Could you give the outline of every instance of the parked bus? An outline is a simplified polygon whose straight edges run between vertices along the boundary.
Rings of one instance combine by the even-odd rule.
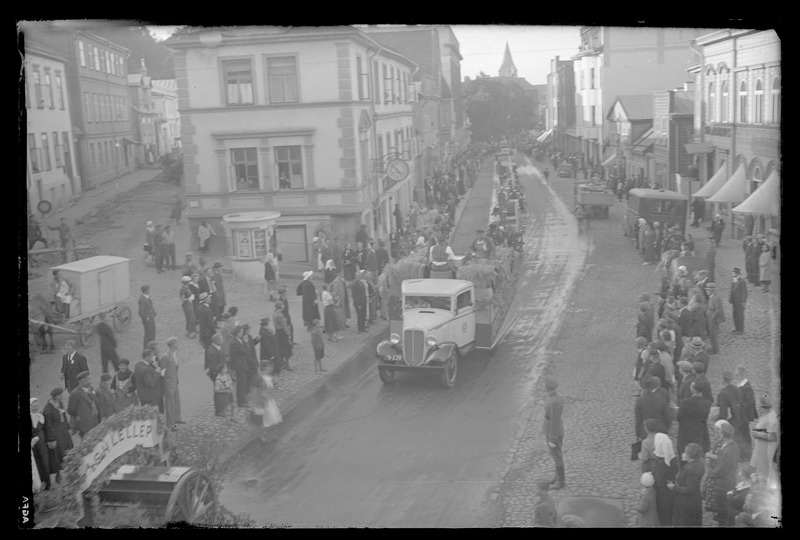
[[[665,226],[676,224],[680,227],[681,233],[685,233],[688,197],[677,192],[644,188],[634,188],[629,191],[628,207],[624,224],[625,236],[634,237],[635,225],[639,218],[643,218],[650,224],[657,222]]]

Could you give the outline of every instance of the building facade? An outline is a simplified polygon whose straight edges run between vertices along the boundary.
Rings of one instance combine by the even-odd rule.
[[[60,208],[82,192],[80,178],[75,163],[75,153],[70,112],[70,102],[66,81],[65,58],[41,43],[37,42],[33,36],[26,36],[24,65],[25,101],[27,124],[26,136],[27,160],[27,211],[30,216],[42,200],[49,202],[52,209]]]
[[[151,93],[155,110],[158,114],[157,121],[159,151],[160,155],[180,153],[180,117],[178,111],[177,83],[175,79],[161,79],[159,80],[151,80]]]
[[[547,81],[546,130],[551,130],[554,146],[557,150],[569,155],[581,151],[576,143],[575,124],[575,89],[573,60],[561,60],[558,55],[551,61]]]
[[[71,99],[70,110],[76,149],[76,162],[83,190],[103,184],[135,169],[133,146],[135,142],[131,128],[126,63],[130,50],[89,32],[54,23],[32,23],[25,26],[24,31],[29,32],[44,44],[57,51],[65,58],[67,92]]]
[[[276,225],[277,250],[283,261],[305,263],[311,259],[311,240],[317,231],[325,230],[344,241],[353,241],[360,224],[365,224],[373,238],[385,238],[392,226],[394,203],[406,213],[412,194],[413,164],[412,160],[413,114],[408,88],[416,64],[402,55],[380,45],[353,27],[303,28],[236,28],[226,29],[196,29],[177,33],[164,43],[174,50],[188,210],[186,214],[193,232],[203,219],[219,226],[222,216],[239,212],[271,210],[281,212]],[[390,154],[407,165],[409,174],[388,178],[386,166]]]
[[[614,178],[626,181],[630,178],[641,180],[646,177],[652,158],[653,103],[651,95],[633,95],[629,96],[618,96],[607,113],[606,118],[610,125],[609,145],[611,149],[609,156],[602,164]]]
[[[708,33],[708,29],[664,28],[582,27],[581,32],[581,43],[579,53],[573,57],[575,74],[576,139],[585,160],[596,166],[608,157],[610,135],[612,131],[604,112],[609,110],[615,98],[620,95],[640,95],[659,90],[678,87],[686,80],[686,69],[697,63],[697,53],[692,49],[691,42],[696,37]]]
[[[465,149],[469,143],[469,133],[465,126],[465,108],[460,67],[462,57],[460,53],[460,45],[452,29],[448,26],[436,26],[441,48],[441,62],[443,79],[452,96],[450,115],[450,137],[448,142],[452,144],[451,155],[456,155]]]
[[[694,136],[694,92],[686,90],[670,90],[652,93],[653,111],[653,150],[654,170],[649,172],[653,182],[675,192],[678,188],[676,174],[682,178],[695,179],[697,172],[693,164],[693,159],[686,149],[686,144],[690,143]]]
[[[136,168],[154,166],[161,155],[159,140],[160,132],[159,125],[162,118],[155,106],[155,101],[153,97],[151,78],[148,76],[144,60],[141,60],[141,73],[129,74],[127,78],[131,107],[131,123],[133,132],[137,142],[135,152]]]
[[[751,193],[775,171],[780,172],[781,80],[781,41],[775,30],[717,30],[698,37],[695,42],[702,54],[701,64],[688,70],[695,78],[694,142],[699,144],[695,147],[695,158],[701,181],[707,181],[721,168],[728,178],[742,165],[746,172],[747,192]],[[730,223],[725,233],[736,239],[747,232],[779,228],[778,218],[752,218],[731,212],[732,204],[717,204],[714,209]]]

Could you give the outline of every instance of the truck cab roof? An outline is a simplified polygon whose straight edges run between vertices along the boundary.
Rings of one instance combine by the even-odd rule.
[[[443,296],[452,296],[474,287],[474,284],[470,281],[454,279],[407,279],[402,282],[401,290],[403,294],[418,295]]]

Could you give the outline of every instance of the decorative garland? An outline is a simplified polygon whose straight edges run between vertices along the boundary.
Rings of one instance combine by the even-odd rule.
[[[61,512],[62,518],[71,523],[76,523],[83,512],[76,497],[84,480],[80,470],[83,458],[93,452],[96,446],[110,433],[124,428],[134,421],[144,421],[157,418],[157,434],[163,434],[165,421],[156,406],[130,406],[106,419],[87,433],[80,443],[72,448],[65,457],[61,473],[63,480],[56,490],[62,502]],[[160,463],[160,453],[157,446],[152,448],[137,447],[112,462],[90,485],[84,493],[88,496],[96,510],[97,500],[97,493],[121,464],[144,465],[154,465]]]

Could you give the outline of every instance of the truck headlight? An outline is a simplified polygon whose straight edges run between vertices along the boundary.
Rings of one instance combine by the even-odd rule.
[[[390,336],[389,340],[391,344],[396,345],[400,342],[400,337],[397,333],[392,333]]]
[[[438,340],[435,336],[431,335],[429,335],[426,339],[426,344],[431,347],[435,346],[438,344]]]

